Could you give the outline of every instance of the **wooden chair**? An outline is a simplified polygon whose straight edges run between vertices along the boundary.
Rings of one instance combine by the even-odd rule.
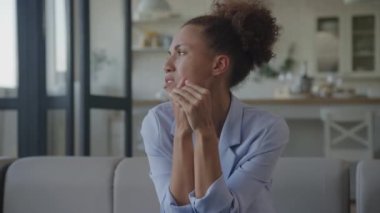
[[[373,150],[373,112],[367,110],[336,108],[326,108],[321,110],[321,117],[324,123],[324,146],[325,156],[329,158],[335,158],[355,162],[360,160],[373,158],[374,151]]]

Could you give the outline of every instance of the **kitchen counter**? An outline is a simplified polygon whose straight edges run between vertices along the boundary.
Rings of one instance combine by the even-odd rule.
[[[310,105],[347,105],[347,104],[351,105],[371,104],[380,105],[380,98],[372,98],[358,97],[356,98],[289,98],[279,99],[275,98],[261,99],[242,99],[242,101],[248,104],[253,105]],[[134,107],[149,106],[157,105],[162,102],[159,100],[136,100],[132,102]]]
[[[245,102],[252,105],[271,104],[277,105],[278,104],[302,105],[330,105],[351,104],[357,105],[360,104],[380,104],[380,98],[371,98],[360,97],[356,98],[298,98],[276,99],[258,99],[242,100]]]
[[[269,99],[243,99],[242,101],[257,108],[277,114],[286,119],[291,132],[290,137],[290,142],[284,152],[284,156],[300,157],[301,156],[312,156],[319,157],[324,155],[323,143],[324,139],[323,126],[323,122],[321,118],[321,112],[326,109],[349,109],[370,111],[373,112],[374,120],[374,129],[380,129],[380,98],[315,98],[312,97],[308,98]],[[142,144],[138,131],[140,128],[142,120],[150,108],[162,102],[158,100],[136,100],[132,103],[134,107],[133,112],[135,121],[135,137],[141,141],[136,142],[136,144]],[[374,141],[380,141],[380,134],[375,131]],[[380,145],[376,145],[378,148],[380,151]]]
[[[315,98],[311,97],[309,98],[305,98],[269,99],[242,99],[242,101],[248,104],[274,113],[282,116],[287,119],[320,119],[320,113],[321,109],[328,108],[333,108],[338,107],[341,109],[346,108],[355,109],[360,109],[371,110],[380,115],[380,98],[367,98],[363,97],[347,98]],[[162,102],[158,100],[135,100],[133,103],[134,108],[138,111],[139,108],[144,108],[145,110],[154,106]]]

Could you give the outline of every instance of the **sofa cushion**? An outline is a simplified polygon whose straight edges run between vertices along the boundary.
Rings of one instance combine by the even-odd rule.
[[[116,169],[115,173],[114,196],[114,212],[117,213],[133,212],[140,213],[151,213],[160,211],[159,205],[154,188],[154,186],[149,176],[149,165],[146,157],[137,157],[133,158],[128,158],[121,161]]]
[[[117,164],[121,159],[117,158],[99,157],[33,157],[31,158],[24,158],[16,161],[10,166],[6,175],[5,185],[4,206],[4,213],[86,213],[113,213],[112,192],[112,187],[114,175],[114,170]]]
[[[273,194],[276,211],[280,213],[294,213],[298,212],[317,213],[347,213],[349,204],[349,176],[348,165],[342,161],[338,160],[318,158],[281,158],[276,167],[273,177]]]
[[[3,208],[4,184],[6,172],[10,164],[16,160],[15,158],[4,157],[0,157],[0,193],[0,209],[2,210]]]
[[[358,164],[356,174],[357,175],[356,182],[356,195],[357,213],[380,213],[380,160],[365,160],[367,161],[362,161]]]

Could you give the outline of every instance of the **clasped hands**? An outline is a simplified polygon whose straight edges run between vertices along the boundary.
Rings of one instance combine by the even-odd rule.
[[[179,84],[168,93],[172,99],[175,119],[176,121],[176,131],[186,134],[186,133],[199,132],[204,130],[207,131],[213,129],[213,125],[211,113],[211,95],[209,90],[201,87],[188,81],[183,79],[179,83]]]

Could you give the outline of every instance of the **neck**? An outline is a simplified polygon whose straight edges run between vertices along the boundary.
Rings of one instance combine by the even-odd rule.
[[[218,136],[219,137],[223,127],[224,122],[227,116],[229,110],[231,99],[230,91],[227,89],[217,89],[219,90],[215,90],[210,94],[212,94],[211,99],[212,97],[212,117],[216,132]]]

